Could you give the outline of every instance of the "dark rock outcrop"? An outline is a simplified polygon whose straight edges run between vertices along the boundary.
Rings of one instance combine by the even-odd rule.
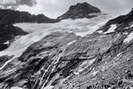
[[[97,16],[98,13],[101,13],[100,9],[97,8],[85,2],[83,3],[79,3],[76,5],[71,6],[67,12],[61,16],[56,19],[62,20],[63,19],[67,19],[72,18],[70,19],[84,18],[91,18]]]

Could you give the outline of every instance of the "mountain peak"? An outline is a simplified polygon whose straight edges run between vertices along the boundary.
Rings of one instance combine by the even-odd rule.
[[[94,17],[98,14],[96,13],[101,13],[101,10],[93,6],[86,2],[82,2],[84,3],[78,3],[75,5],[70,6],[69,10],[64,14],[61,16],[57,18],[60,19],[65,19],[72,18],[70,19],[83,18],[89,18]]]

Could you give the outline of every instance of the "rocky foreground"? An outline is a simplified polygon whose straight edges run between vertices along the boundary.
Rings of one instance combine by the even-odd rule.
[[[73,33],[61,32],[55,32],[48,35],[41,40],[33,44],[29,47],[26,50],[21,56],[17,58],[13,56],[4,56],[0,57],[0,89],[132,89],[133,87],[133,31],[133,20],[132,18],[133,14],[133,10],[128,14],[111,20],[106,24],[95,32],[87,35],[83,37],[78,36]]]

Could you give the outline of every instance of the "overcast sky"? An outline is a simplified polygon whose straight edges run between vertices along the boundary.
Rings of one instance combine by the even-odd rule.
[[[67,11],[71,4],[72,5],[73,5],[79,2],[87,2],[101,9],[103,12],[107,13],[111,12],[110,13],[116,12],[114,13],[121,13],[119,12],[126,13],[133,7],[133,0],[17,0],[15,0],[19,2],[19,4],[22,4],[23,2],[23,5],[19,6],[18,10],[28,11],[35,14],[39,13],[43,13],[47,16],[52,17],[56,17],[62,14]],[[31,4],[32,4],[31,1],[35,2],[36,1],[37,4],[33,3],[33,7]],[[7,1],[14,1],[12,0],[4,0]],[[26,6],[29,5],[31,6]]]

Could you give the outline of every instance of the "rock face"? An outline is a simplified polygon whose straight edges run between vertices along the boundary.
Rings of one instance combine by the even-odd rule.
[[[83,18],[91,18],[97,16],[98,13],[101,13],[100,9],[97,8],[85,2],[83,3],[79,3],[76,5],[71,6],[68,11],[64,14],[61,16],[57,18],[60,19],[67,19],[72,18],[70,19]]]
[[[0,61],[5,64],[1,64],[0,71],[0,89],[13,89],[16,87],[22,89],[132,89],[133,87],[133,31],[133,20],[127,21],[127,19],[121,20],[121,23],[117,22],[119,17],[114,19],[113,23],[108,22],[102,27],[95,32],[87,35],[83,37],[78,36],[73,33],[61,32],[55,32],[48,35],[41,40],[33,44],[29,47],[26,50],[19,58],[4,56],[0,58]],[[129,14],[123,16],[130,19],[133,16]]]

